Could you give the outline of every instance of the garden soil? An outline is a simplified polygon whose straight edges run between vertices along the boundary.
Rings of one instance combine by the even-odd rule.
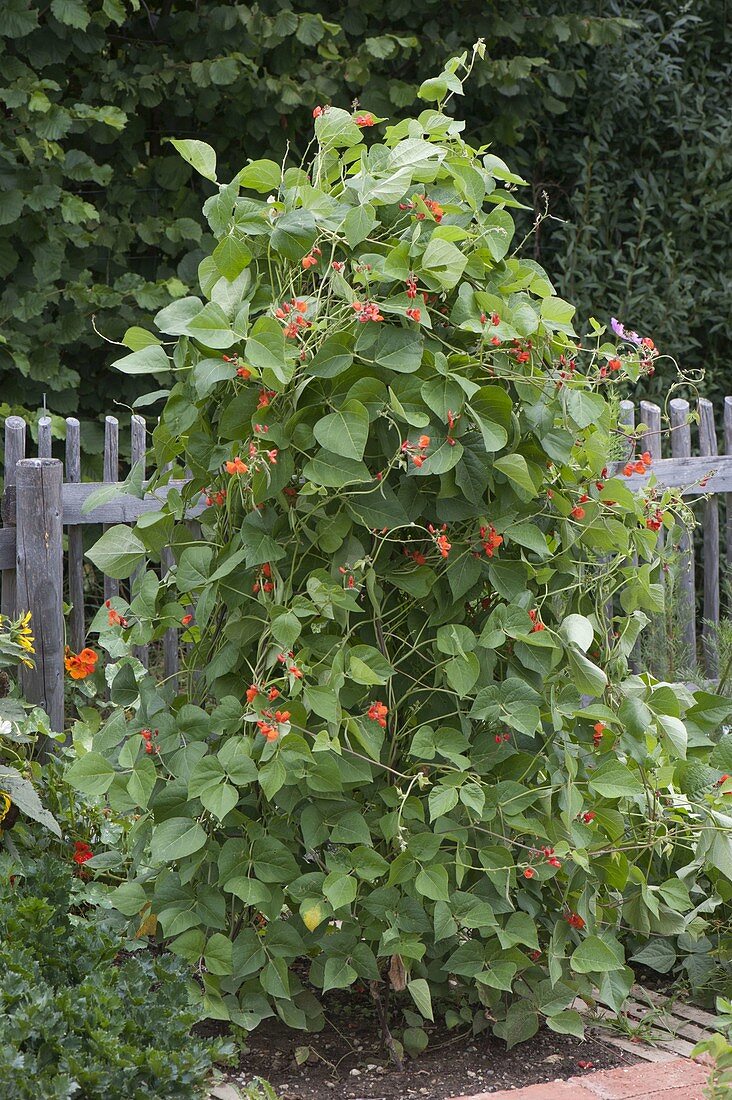
[[[325,1029],[316,1034],[293,1032],[278,1021],[266,1020],[248,1039],[237,1071],[230,1071],[228,1081],[240,1087],[260,1076],[272,1084],[281,1100],[412,1100],[445,1100],[450,1097],[493,1091],[571,1077],[639,1061],[605,1044],[601,1032],[582,1040],[543,1029],[529,1041],[507,1051],[505,1044],[487,1031],[477,1036],[436,1025],[427,1025],[431,1039],[427,1050],[415,1059],[406,1058],[402,1071],[391,1063],[381,1044],[379,1029],[369,1003],[355,999],[327,1005]]]

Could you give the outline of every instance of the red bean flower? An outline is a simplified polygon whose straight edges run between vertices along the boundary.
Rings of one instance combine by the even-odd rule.
[[[386,728],[387,723],[388,709],[385,704],[379,701],[375,701],[368,707],[367,716],[370,720],[377,722],[382,728]]]
[[[233,460],[227,461],[225,464],[226,471],[231,475],[240,475],[248,473],[248,466],[243,461],[240,456],[236,456]]]

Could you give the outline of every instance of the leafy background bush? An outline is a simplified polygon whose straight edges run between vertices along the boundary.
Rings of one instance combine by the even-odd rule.
[[[0,275],[7,280],[0,299],[0,359],[6,412],[19,406],[37,408],[44,393],[56,414],[81,413],[87,453],[101,449],[101,429],[92,422],[115,398],[129,403],[137,391],[129,379],[114,385],[107,375],[108,350],[92,329],[92,318],[114,340],[151,311],[194,288],[196,266],[211,240],[198,221],[201,184],[163,139],[199,137],[213,144],[230,175],[248,157],[282,154],[287,144],[301,154],[313,104],[359,97],[381,115],[400,116],[423,72],[437,71],[446,56],[465,46],[465,28],[486,40],[488,60],[467,91],[465,114],[475,138],[516,149],[512,159],[533,182],[533,203],[540,210],[546,188],[554,211],[572,224],[547,223],[535,246],[560,277],[560,288],[579,304],[581,315],[595,313],[607,302],[655,336],[688,367],[714,364],[721,389],[728,383],[720,366],[728,358],[723,318],[729,313],[729,280],[718,262],[731,233],[723,212],[729,197],[730,141],[723,89],[729,82],[729,58],[720,47],[728,16],[725,0],[665,4],[568,2],[517,6],[507,0],[486,3],[398,0],[394,3],[261,2],[258,6],[165,0],[157,8],[124,0],[7,0],[0,15],[0,99],[6,106],[0,149]]]

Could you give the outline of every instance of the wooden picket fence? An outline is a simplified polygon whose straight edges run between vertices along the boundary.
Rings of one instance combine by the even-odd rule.
[[[80,424],[75,418],[67,418],[63,461],[53,455],[50,417],[41,418],[38,425],[38,457],[26,457],[26,423],[15,415],[5,420],[5,463],[0,544],[1,595],[0,610],[7,617],[30,609],[36,641],[36,668],[22,671],[22,687],[28,699],[45,707],[54,730],[64,729],[64,658],[66,645],[76,652],[84,646],[88,622],[97,609],[84,606],[92,566],[84,562],[82,528],[134,523],[141,514],[158,509],[167,490],[139,499],[127,496],[84,512],[84,502],[106,484],[119,482],[119,420],[106,416],[103,483],[81,481]],[[732,397],[725,398],[723,414],[723,451],[719,455],[713,405],[702,398],[694,411],[686,400],[672,399],[665,414],[658,405],[642,400],[637,410],[629,400],[621,404],[621,419],[625,425],[645,424],[640,449],[650,451],[654,460],[652,469],[659,484],[683,488],[685,495],[701,497],[697,548],[687,536],[679,547],[678,586],[683,608],[680,643],[684,668],[695,669],[701,647],[707,677],[718,676],[716,632],[720,617],[720,574],[732,565]],[[163,639],[163,676],[176,683],[179,658],[179,631],[169,629]],[[145,419],[134,414],[129,425],[131,463],[145,463],[147,437]],[[700,555],[703,592],[699,648],[697,631],[696,550]],[[105,576],[102,587],[105,600],[119,594],[119,581]],[[724,561],[720,561],[720,504],[725,508],[726,546]],[[633,491],[643,488],[648,476],[634,475],[626,482]],[[163,552],[162,571],[172,566],[172,552]],[[147,664],[147,648],[142,646],[137,655]],[[64,603],[71,605],[67,621],[64,617]],[[170,483],[181,489],[184,481]]]
[[[35,668],[21,670],[21,682],[26,699],[45,707],[54,731],[64,728],[64,662],[66,645],[76,652],[84,647],[88,623],[99,608],[84,605],[93,568],[84,559],[82,527],[92,525],[100,531],[115,524],[133,524],[143,513],[158,510],[167,492],[167,487],[142,499],[125,496],[85,512],[84,505],[91,495],[108,484],[119,483],[119,423],[116,417],[106,416],[103,470],[104,482],[81,482],[80,424],[75,418],[67,418],[63,461],[54,457],[50,417],[41,417],[38,426],[38,457],[26,457],[26,424],[21,417],[11,416],[5,420],[5,462],[2,510],[3,525],[0,529],[1,613],[9,617],[30,609],[35,640]],[[179,631],[167,630],[162,642],[162,672],[175,686],[179,664]],[[147,447],[147,427],[143,417],[133,414],[130,424],[130,462],[144,467]],[[120,594],[120,581],[104,575],[101,588],[105,600]],[[163,573],[173,564],[172,550],[165,549],[162,554]],[[147,645],[136,649],[136,655],[147,665],[149,657]],[[67,621],[64,617],[64,603],[71,605]],[[180,489],[185,482],[175,481],[169,484]]]

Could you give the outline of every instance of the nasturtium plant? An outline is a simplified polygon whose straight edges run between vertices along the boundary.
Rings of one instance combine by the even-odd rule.
[[[300,166],[255,160],[230,182],[218,182],[203,209],[218,244],[199,266],[200,293],[165,307],[139,349],[115,364],[121,371],[148,371],[171,390],[153,437],[157,488],[174,478],[160,511],[143,515],[132,538],[109,530],[91,558],[115,561],[115,576],[135,575],[129,600],[116,597],[95,622],[110,656],[111,716],[92,739],[76,734],[81,757],[70,777],[131,817],[129,879],[110,892],[109,902],[137,925],[152,914],[171,949],[199,967],[207,1012],[251,1030],[274,1013],[295,1029],[323,1026],[319,993],[366,983],[403,992],[406,1049],[421,1050],[433,1014],[519,1043],[546,1021],[557,1032],[582,1033],[575,997],[594,995],[617,1010],[634,980],[625,956],[649,943],[699,940],[713,909],[732,893],[732,844],[725,795],[732,785],[707,759],[729,703],[713,695],[629,673],[629,656],[647,619],[664,601],[658,528],[673,532],[680,506],[667,490],[630,491],[626,478],[651,462],[615,415],[618,384],[668,364],[646,337],[597,325],[580,341],[573,329],[573,307],[555,295],[550,278],[515,240],[511,209],[519,205],[522,181],[489,148],[473,149],[444,108],[466,64],[458,57],[422,89],[426,110],[393,126],[364,108],[315,107],[311,155]],[[155,680],[127,650],[181,629],[183,664],[177,689]],[[181,155],[215,181],[215,156],[198,142],[177,142]],[[175,562],[162,580],[144,562],[165,553]]]

